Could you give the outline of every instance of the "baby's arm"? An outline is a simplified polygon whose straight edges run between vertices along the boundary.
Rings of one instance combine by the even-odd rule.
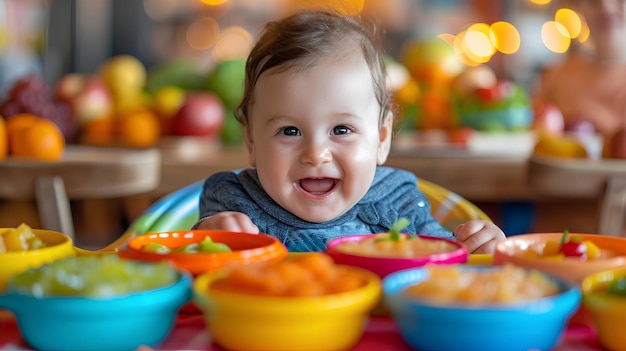
[[[243,232],[256,234],[259,233],[259,229],[251,220],[248,215],[238,212],[226,211],[224,212],[220,212],[205,219],[196,226],[197,229],[219,230],[223,230],[235,232]]]
[[[504,232],[496,225],[490,221],[482,220],[472,220],[457,226],[454,232],[456,239],[466,244],[470,253],[494,253],[495,249],[497,243],[506,239]]]

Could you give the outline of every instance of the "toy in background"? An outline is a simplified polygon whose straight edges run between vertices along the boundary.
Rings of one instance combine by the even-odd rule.
[[[467,66],[459,59],[452,46],[442,39],[434,38],[416,39],[407,43],[403,49],[400,60],[411,75],[397,91],[397,101],[402,109],[403,117],[402,125],[422,132],[435,130],[444,131],[448,142],[467,142],[473,131],[488,132],[511,132],[528,130],[533,120],[533,115],[528,92],[520,84],[504,79],[499,79],[494,71],[488,65]]]

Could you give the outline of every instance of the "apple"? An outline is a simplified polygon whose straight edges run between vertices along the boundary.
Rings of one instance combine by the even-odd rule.
[[[534,116],[532,124],[532,129],[538,132],[543,132],[556,135],[562,134],[565,128],[565,122],[564,117],[560,109],[552,103],[546,102],[538,102],[533,107]]]
[[[511,96],[513,91],[513,82],[506,80],[499,80],[491,87],[480,87],[475,89],[475,93],[480,101],[487,103],[493,103],[505,100]]]
[[[81,125],[85,125],[93,120],[110,117],[113,109],[112,100],[109,90],[103,81],[99,76],[79,73],[68,73],[61,77],[55,86],[55,95],[58,100],[67,102],[70,106],[75,119]]]
[[[575,117],[566,122],[564,128],[565,131],[570,133],[588,135],[596,133],[596,129],[594,124],[590,120],[580,117]]]
[[[605,145],[604,156],[608,158],[626,159],[626,128],[622,128],[609,137]]]
[[[219,135],[222,126],[226,116],[225,106],[217,95],[208,91],[191,92],[187,94],[181,107],[171,120],[170,127],[170,134],[180,136],[212,136]]]

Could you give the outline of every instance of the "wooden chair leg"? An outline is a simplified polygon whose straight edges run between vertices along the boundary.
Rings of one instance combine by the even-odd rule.
[[[36,201],[41,222],[43,229],[58,231],[67,235],[74,241],[75,237],[73,222],[70,205],[62,178],[58,176],[53,177],[46,177],[38,178],[35,185]]]
[[[600,214],[599,233],[602,234],[614,236],[624,236],[624,217],[626,214],[626,178],[618,176],[610,176],[607,180],[607,184]]]

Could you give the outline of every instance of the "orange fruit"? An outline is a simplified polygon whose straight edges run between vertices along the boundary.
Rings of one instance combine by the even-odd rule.
[[[82,130],[81,141],[86,144],[97,146],[107,146],[113,144],[115,136],[115,126],[116,120],[110,116],[106,118],[92,120],[85,125]]]
[[[145,109],[140,109],[125,115],[118,120],[118,136],[121,143],[126,146],[141,148],[150,147],[155,145],[159,138],[161,133],[161,126],[160,121],[156,114],[149,110]]]
[[[17,136],[22,130],[29,127],[36,122],[39,117],[35,115],[27,113],[19,113],[21,114],[16,114],[8,118],[6,122],[7,137],[9,145],[9,153],[12,154],[16,152],[18,153],[22,153],[22,150],[19,149],[25,144],[21,142]]]
[[[15,116],[13,116],[6,125],[9,132],[10,151],[13,156],[26,158],[43,161],[58,161],[62,156],[65,146],[65,139],[59,127],[52,121],[42,118],[37,117],[33,118],[26,116],[20,116],[18,120],[14,120]]]
[[[8,133],[6,127],[6,123],[3,117],[1,115],[0,117],[0,161],[2,161],[7,158],[8,154]]]

